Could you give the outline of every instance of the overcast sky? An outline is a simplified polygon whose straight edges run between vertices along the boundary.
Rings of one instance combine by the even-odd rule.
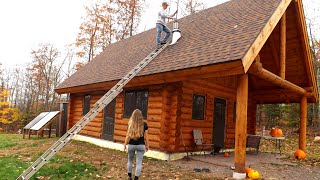
[[[84,6],[90,5],[93,0],[2,0],[0,3],[0,62],[6,65],[13,66],[16,64],[23,64],[32,60],[30,54],[31,50],[37,48],[37,45],[41,43],[50,43],[55,45],[59,50],[63,50],[65,46],[74,42],[76,38],[81,23],[81,19],[85,14]],[[145,9],[139,27],[139,31],[147,30],[154,27],[155,21],[157,17],[155,12],[160,8],[161,0],[146,0]],[[320,14],[316,12],[315,9],[320,9],[320,0],[303,0],[307,10],[306,14],[311,17],[314,18]],[[211,7],[226,0],[204,0],[208,7]],[[317,36],[320,37],[320,19],[318,19],[316,28],[318,33]],[[177,0],[167,0],[168,3],[172,2],[172,8],[175,8],[174,2]]]

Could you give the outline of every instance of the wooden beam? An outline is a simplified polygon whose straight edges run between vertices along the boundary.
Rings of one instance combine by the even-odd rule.
[[[299,138],[299,149],[304,150],[302,151],[306,152],[306,138],[307,120],[307,99],[304,95],[301,100],[300,107],[300,121]]]
[[[236,113],[237,111],[236,118],[235,139],[235,159],[234,157],[235,165],[235,172],[238,173],[245,173],[245,166],[246,150],[246,146],[247,124],[247,117],[248,95],[248,74],[244,74],[239,77],[238,85],[237,90]]]
[[[249,71],[251,73],[259,77],[272,83],[281,87],[289,90],[300,94],[302,95],[306,95],[307,91],[304,89],[278,76],[267,70],[262,68],[262,64],[258,62],[255,62],[251,67]]]
[[[298,30],[300,31],[301,43],[304,50],[302,51],[304,52],[303,54],[305,58],[307,74],[308,75],[309,85],[313,87],[314,88],[315,98],[317,102],[319,97],[318,92],[318,90],[314,70],[314,65],[311,54],[311,51],[309,47],[309,38],[308,36],[306,22],[303,9],[302,0],[295,0],[295,3],[294,3],[297,15],[298,15],[297,22]]]
[[[280,63],[279,76],[283,79],[285,79],[286,61],[286,13],[284,13],[281,19],[280,28]]]
[[[138,76],[131,80],[125,87],[133,87],[149,85],[166,83],[175,82],[193,79],[218,77],[234,75],[241,74],[243,73],[243,69],[242,65],[241,60],[237,60],[231,62],[221,63],[213,65],[187,69],[155,74],[143,76]],[[60,94],[69,93],[75,93],[92,91],[103,90],[108,90],[120,80],[115,80],[113,81],[105,82],[86,85],[66,88],[60,89],[55,89],[56,92]]]
[[[280,56],[278,50],[276,46],[276,42],[279,43],[277,42],[279,41],[275,41],[274,36],[274,34],[271,34],[269,38],[269,45],[271,49],[274,60],[274,64],[275,64],[277,70],[281,69],[279,68],[280,64]]]
[[[278,23],[280,19],[285,12],[292,0],[282,0],[273,14],[270,19],[260,33],[243,58],[242,57],[242,61],[245,73],[248,71],[255,58],[258,54],[267,40],[274,29]]]

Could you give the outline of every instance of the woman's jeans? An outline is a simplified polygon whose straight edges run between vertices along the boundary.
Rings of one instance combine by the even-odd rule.
[[[166,34],[162,42],[165,43],[166,43],[172,32],[171,31],[169,28],[159,23],[156,23],[156,27],[157,31],[156,41],[157,45],[160,45],[161,43],[161,39],[160,41],[162,31],[164,31]]]
[[[135,151],[136,153],[136,165],[135,176],[139,177],[141,173],[142,166],[142,162],[143,156],[145,152],[145,145],[133,145],[129,144],[128,147],[128,173],[132,173],[132,167]]]

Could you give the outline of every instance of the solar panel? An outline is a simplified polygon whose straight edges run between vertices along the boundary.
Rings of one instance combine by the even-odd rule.
[[[32,127],[43,118],[48,114],[50,113],[48,112],[43,112],[41,113],[35,118],[24,127],[24,129],[30,129]]]
[[[50,112],[39,121],[33,126],[29,129],[37,131],[39,130],[49,122],[55,117],[59,114],[59,111],[52,111],[54,112]]]

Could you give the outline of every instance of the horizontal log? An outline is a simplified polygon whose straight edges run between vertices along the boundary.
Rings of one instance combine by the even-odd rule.
[[[162,102],[149,102],[148,105],[148,109],[161,109],[163,106]]]
[[[123,114],[122,113],[120,114],[116,113],[118,114],[115,114],[115,118],[118,119],[123,119]]]
[[[151,141],[150,140],[149,145],[150,148],[159,150],[160,148],[159,142]]]
[[[162,96],[157,96],[155,97],[148,97],[148,102],[162,102],[163,98],[162,100]]]
[[[126,137],[127,133],[127,131],[119,130],[115,129],[114,131],[114,135]]]
[[[127,131],[127,125],[115,124],[114,127],[114,129],[123,131]]]
[[[120,109],[124,107],[124,104],[122,103],[118,103],[117,101],[116,105],[116,109]]]
[[[257,62],[256,62],[252,64],[250,70],[249,68],[249,73],[250,73],[272,83],[281,87],[300,94],[302,95],[306,95],[307,91],[301,87],[298,86],[278,76],[267,70],[263,68],[261,63]]]
[[[128,119],[116,119],[115,122],[115,124],[128,125]]]
[[[152,121],[160,122],[161,120],[161,115],[148,114],[147,120],[151,122]]]
[[[149,97],[152,96],[162,96],[162,90],[160,89],[156,89],[158,90],[153,90],[149,91]]]
[[[125,139],[125,137],[124,136],[120,136],[114,135],[113,139],[114,139],[115,142],[120,142],[124,143]]]
[[[87,135],[93,137],[100,138],[101,137],[101,133],[95,132],[84,130],[83,129],[80,133],[80,134]]]
[[[181,109],[181,113],[184,114],[192,114],[192,108],[190,107],[182,107]]]
[[[116,111],[114,111],[118,114],[122,114],[123,113],[123,109],[121,108],[116,108]]]
[[[149,126],[148,130],[148,134],[156,135],[160,135],[161,133],[160,134],[160,129],[154,128],[150,128]]]
[[[160,122],[148,122],[148,127],[155,128],[161,129],[160,128],[161,126]]]
[[[148,135],[149,139],[149,143],[151,141],[156,142],[160,142],[160,138],[159,135],[154,135],[150,134]]]
[[[161,115],[162,113],[162,109],[148,109],[148,116],[149,114],[152,115]]]
[[[186,87],[182,87],[182,90],[183,94],[193,94],[194,92],[195,91],[191,88]]]
[[[89,131],[101,133],[102,129],[101,127],[94,127],[90,126],[86,126],[85,125],[84,130]]]

